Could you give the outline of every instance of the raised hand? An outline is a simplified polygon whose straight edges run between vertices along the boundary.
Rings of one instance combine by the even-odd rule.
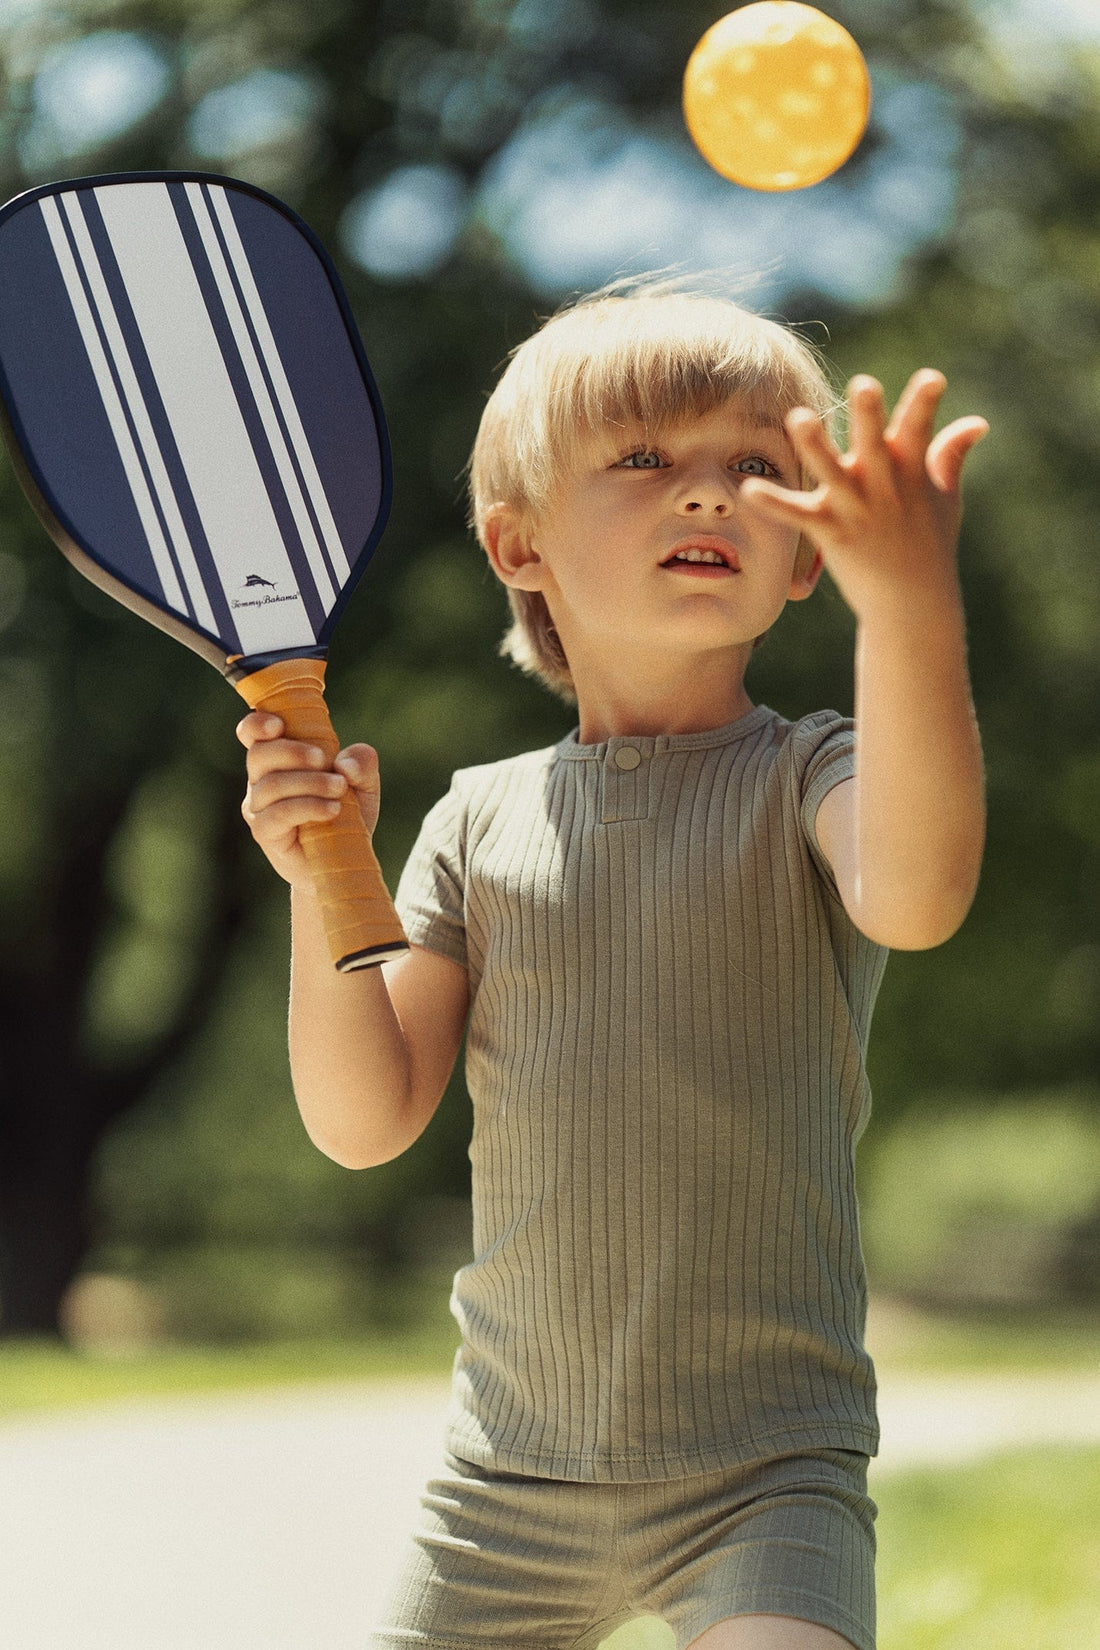
[[[800,528],[821,552],[826,566],[848,604],[861,617],[877,605],[920,595],[934,599],[956,591],[956,554],[961,512],[961,473],[968,451],[989,431],[987,422],[978,416],[961,417],[935,436],[936,411],[947,384],[943,373],[925,368],[912,375],[887,423],[883,387],[871,376],[859,375],[848,384],[849,447],[841,453],[817,413],[798,407],[787,416],[786,427],[797,457],[818,485],[813,491],[798,492],[759,478],[748,478],[741,485],[741,497],[777,522]]]

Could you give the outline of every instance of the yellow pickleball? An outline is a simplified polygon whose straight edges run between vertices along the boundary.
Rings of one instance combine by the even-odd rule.
[[[846,28],[816,8],[790,0],[758,0],[723,17],[701,37],[688,62],[683,85],[683,111],[692,140],[709,164],[730,180],[760,191],[792,190],[817,183],[839,168],[852,154],[865,131],[870,111],[870,79],[860,48]]]

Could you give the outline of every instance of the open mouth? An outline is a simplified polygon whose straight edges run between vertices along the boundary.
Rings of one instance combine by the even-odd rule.
[[[741,570],[735,548],[726,541],[713,536],[686,540],[675,546],[661,564],[662,568],[691,574],[722,577]]]

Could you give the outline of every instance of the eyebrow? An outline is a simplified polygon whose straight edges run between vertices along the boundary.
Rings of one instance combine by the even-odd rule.
[[[786,437],[787,433],[785,423],[786,413],[770,415],[750,411],[744,415],[744,420],[747,425],[761,430],[774,431]]]
[[[606,451],[616,451],[623,457],[632,449],[632,443],[658,442],[670,427],[674,427],[680,421],[672,420],[670,425],[648,431],[642,423],[614,422],[605,427]],[[785,414],[770,417],[751,411],[738,412],[737,415],[748,435],[755,433],[777,437],[783,444],[789,456],[797,463],[797,456],[785,426]]]
[[[779,439],[789,454],[797,459],[794,446],[785,425],[785,418],[774,419],[752,416],[746,421],[748,429],[758,432],[763,435],[770,435]]]
[[[672,420],[654,429],[648,429],[640,422],[633,424],[614,424],[607,427],[608,439],[627,442],[637,439],[655,440],[679,423],[691,421]],[[777,434],[789,441],[785,423],[785,416],[772,418],[759,416],[755,414],[737,415],[747,429]]]

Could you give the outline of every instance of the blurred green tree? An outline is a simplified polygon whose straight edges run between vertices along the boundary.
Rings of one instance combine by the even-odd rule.
[[[679,156],[678,80],[691,45],[720,9],[695,0],[674,9],[646,0],[313,0],[121,0],[37,9],[28,1],[0,35],[8,110],[0,126],[0,182],[8,194],[51,175],[197,165],[249,178],[291,200],[338,256],[387,405],[396,462],[395,510],[385,540],[332,649],[336,725],[380,746],[385,796],[378,846],[392,881],[425,809],[446,786],[451,769],[551,741],[571,726],[570,713],[494,657],[505,604],[462,528],[461,469],[494,371],[562,292],[525,257],[522,234],[489,187],[508,157],[514,198],[537,196],[546,179],[521,142],[581,107],[592,147],[603,155],[618,130]],[[825,322],[838,367],[877,372],[892,395],[921,363],[942,365],[951,382],[949,412],[982,411],[994,432],[973,463],[963,554],[976,688],[989,765],[992,818],[986,870],[975,911],[960,936],[932,958],[895,957],[880,1002],[872,1067],[882,1114],[898,1114],[931,1088],[1058,1090],[1096,1069],[1100,952],[1095,939],[1100,768],[1096,755],[1098,593],[1090,542],[1097,513],[1100,53],[1012,56],[966,0],[856,0],[833,9],[865,46],[885,111],[845,175],[851,234],[829,242],[833,279],[813,279],[815,244],[778,307],[792,320]],[[240,826],[236,703],[202,664],[80,584],[47,545],[5,470],[2,493],[0,791],[0,1333],[56,1332],[63,1295],[91,1243],[138,1243],[144,1218],[163,1244],[201,1244],[247,1179],[256,1107],[291,1107],[287,1079],[249,1056],[259,1032],[280,1043],[285,961],[283,898]],[[461,1078],[445,1108],[409,1158],[340,1193],[286,1142],[263,1158],[269,1196],[252,1200],[254,1231],[268,1237],[288,1209],[318,1240],[393,1250],[401,1208],[430,1193],[463,1191]],[[851,626],[839,598],[827,591],[787,616],[754,663],[753,692],[785,713],[850,704]],[[182,1186],[172,1147],[212,1111],[187,1102],[198,1091],[225,1106],[199,1176]],[[929,219],[937,106],[955,123],[954,201]],[[891,225],[913,250],[862,296],[843,266],[865,267]],[[886,166],[887,126],[916,87],[906,133],[916,171]],[[108,1140],[108,1171],[91,1199],[93,1166]],[[623,184],[611,215],[640,210]]]

